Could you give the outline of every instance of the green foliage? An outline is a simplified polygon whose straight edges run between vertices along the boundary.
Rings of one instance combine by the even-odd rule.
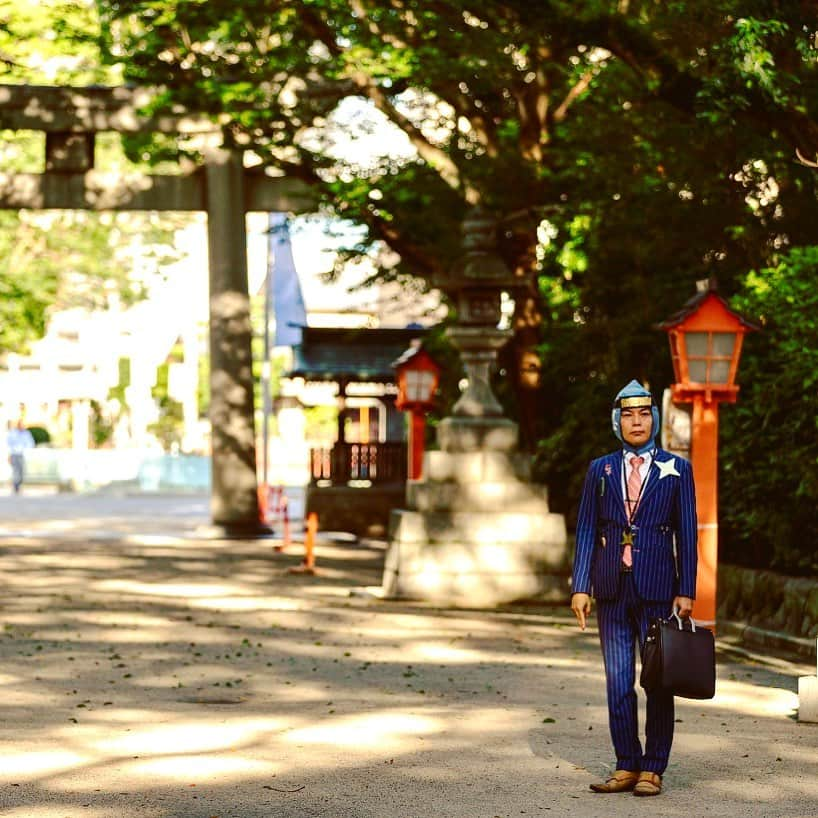
[[[113,437],[115,421],[110,418],[105,413],[102,406],[98,401],[92,400],[90,403],[90,420],[91,440],[94,447],[98,448],[103,447],[111,441]]]
[[[161,269],[177,255],[171,246],[173,222],[156,225],[148,214],[121,214],[115,218],[110,215],[75,211],[37,213],[0,211],[0,351],[26,352],[31,341],[44,333],[49,311],[79,307],[88,310],[108,308],[113,301],[128,305],[143,297],[150,279],[162,275]],[[132,274],[138,260],[143,269],[138,279]]]
[[[152,395],[157,404],[159,412],[158,420],[148,426],[148,430],[156,436],[165,451],[169,452],[176,446],[180,445],[183,437],[183,408],[180,402],[170,397],[169,392],[169,367],[173,359],[173,352],[168,360],[157,368],[157,376],[156,383],[152,390]]]
[[[175,256],[170,245],[172,231],[180,219],[166,216],[160,224],[153,215],[124,213],[117,215],[80,212],[0,212],[0,351],[27,352],[30,342],[44,334],[49,311],[74,307],[93,309],[108,307],[112,298],[128,305],[144,295],[144,282],[131,277],[137,256],[144,269],[153,264],[154,272]],[[120,69],[103,64],[99,50],[99,19],[96,3],[79,0],[49,0],[37,3],[0,0],[0,83],[67,85],[119,84]],[[4,172],[42,173],[44,169],[45,141],[43,133],[2,131],[0,158]],[[103,171],[120,169],[127,163],[117,134],[97,134],[94,167]]]
[[[99,24],[96,3],[82,0],[41,0],[37,2],[21,2],[17,0],[0,0],[0,55],[3,61],[0,67],[0,76],[3,82],[57,85],[86,85],[111,81],[117,73],[101,62],[97,41]]]
[[[34,267],[28,267],[28,260],[37,255],[45,256],[42,239],[26,228],[16,213],[0,212],[0,349],[25,350],[30,340],[44,333],[47,309],[56,300],[58,269],[58,259],[52,256]],[[26,269],[26,276],[19,273],[20,269]]]
[[[198,362],[197,395],[197,408],[199,417],[207,417],[209,412],[210,400],[210,362],[209,355],[200,355]]]
[[[763,324],[762,331],[747,338],[740,366],[741,391],[737,405],[725,407],[721,413],[720,462],[720,534],[722,559],[754,567],[770,567],[786,573],[812,575],[818,571],[818,554],[808,533],[814,527],[818,493],[818,246],[796,248],[782,255],[775,265],[750,273],[731,305],[749,316],[757,316]]]
[[[337,411],[335,407],[329,406],[316,406],[304,408],[305,422],[305,438],[311,442],[318,443],[322,442],[326,445],[332,445],[337,436]]]
[[[35,445],[47,444],[51,442],[51,438],[50,434],[46,428],[38,426],[31,426],[27,428],[31,434],[34,441]]]
[[[817,85],[814,50],[806,34],[818,25],[818,11],[759,2],[739,4],[730,0],[615,5],[592,0],[581,2],[391,4],[329,0],[201,4],[169,0],[100,1],[102,47],[110,64],[122,67],[128,80],[165,89],[152,107],[159,112],[181,104],[219,117],[228,139],[251,147],[260,161],[311,183],[324,211],[366,227],[350,256],[387,246],[399,255],[384,263],[383,275],[411,274],[441,278],[460,249],[458,227],[467,202],[478,201],[508,216],[509,239],[501,246],[525,293],[535,272],[555,278],[583,261],[582,249],[562,240],[563,254],[548,266],[537,263],[537,224],[545,215],[565,238],[577,218],[599,221],[614,202],[627,209],[628,237],[646,236],[648,241],[616,249],[645,263],[662,235],[665,204],[672,203],[681,227],[695,210],[694,227],[705,227],[685,255],[696,266],[707,266],[725,253],[725,218],[735,227],[753,218],[741,194],[755,183],[741,169],[762,155],[773,175],[793,156],[792,141],[818,139],[799,119],[814,114]],[[767,243],[772,225],[755,223],[728,249],[747,253]],[[174,145],[143,140],[132,158],[167,158]],[[376,128],[384,137],[364,155],[354,150]],[[771,219],[777,203],[768,202],[754,218]],[[178,143],[178,156],[188,153],[191,146]]]
[[[130,358],[122,357],[118,360],[118,386],[112,389],[111,397],[115,397],[124,402],[124,392],[131,383],[131,362]],[[113,389],[118,390],[114,395]]]

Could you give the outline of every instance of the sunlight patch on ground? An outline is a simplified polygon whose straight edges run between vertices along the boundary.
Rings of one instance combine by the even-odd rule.
[[[227,755],[223,754],[207,755],[192,754],[194,755],[166,756],[148,760],[137,760],[127,763],[123,770],[123,774],[136,778],[163,779],[173,779],[186,783],[210,782],[214,780],[232,777],[243,780],[248,776],[273,776],[278,769],[272,764],[254,760],[237,754]]]
[[[82,520],[58,519],[46,519],[38,520],[37,525],[37,530],[53,531],[60,532],[73,530],[82,528],[88,521]]]
[[[401,651],[402,655],[410,657],[415,660],[445,663],[473,663],[485,661],[490,654],[480,651],[437,643],[419,642],[410,645]]]
[[[761,716],[785,718],[791,715],[798,708],[798,697],[796,693],[778,688],[754,686],[727,680],[718,680],[715,699],[695,704],[706,709],[727,708],[749,714]]]
[[[249,597],[237,595],[197,599],[190,602],[191,608],[210,610],[218,610],[238,612],[253,611],[299,611],[305,608],[304,604],[293,599],[278,597]]]
[[[497,661],[520,665],[542,665],[546,663],[552,667],[575,668],[583,664],[578,660],[547,657],[537,651],[527,654],[519,654],[512,651],[503,654],[492,646],[484,651],[449,644],[421,641],[402,645],[394,656],[394,660],[408,657],[414,660],[445,664],[464,664]]]
[[[179,623],[169,620],[165,620],[154,624],[143,625],[138,631],[124,627],[118,627],[111,630],[99,629],[93,632],[93,637],[98,640],[105,641],[110,644],[134,646],[138,648],[145,648],[156,647],[158,643],[166,643],[179,639]],[[168,652],[164,651],[163,656],[169,656]]]
[[[242,592],[241,586],[218,584],[194,583],[148,583],[129,580],[103,580],[93,584],[93,590],[105,592],[126,593],[183,599],[216,598],[239,596]]]
[[[93,761],[89,756],[66,750],[50,750],[48,751],[36,751],[16,753],[3,753],[2,771],[5,779],[17,779],[21,780],[37,778],[73,769]]]
[[[128,544],[151,546],[164,546],[181,545],[187,547],[190,545],[189,541],[182,538],[168,535],[134,534],[128,536]]]
[[[228,723],[204,724],[199,721],[181,721],[170,724],[147,727],[124,736],[97,739],[90,742],[90,746],[100,753],[111,755],[132,756],[136,754],[155,755],[177,755],[187,753],[203,753],[228,750],[254,741],[273,732],[282,730],[286,724],[280,720],[264,719],[241,720],[233,719]]]
[[[72,616],[76,621],[98,626],[118,626],[135,629],[143,627],[148,628],[165,627],[169,624],[166,618],[140,613],[131,609],[125,612],[97,610],[90,612],[78,611],[72,612]],[[117,632],[115,639],[127,639],[127,634],[123,636]],[[104,637],[100,634],[96,638]],[[141,638],[145,638],[144,633]]]
[[[490,612],[481,611],[472,619],[447,612],[444,619],[433,624],[429,622],[429,610],[418,614],[410,613],[386,613],[376,609],[379,615],[370,620],[378,625],[360,627],[356,630],[365,633],[386,633],[407,632],[419,638],[427,634],[432,638],[439,639],[442,631],[454,638],[466,638],[476,631],[480,633],[482,638],[495,634],[504,639],[509,639],[509,624],[504,621],[492,619]]]
[[[289,743],[323,745],[346,748],[352,751],[388,750],[395,751],[406,749],[406,742],[419,737],[439,732],[443,729],[443,723],[439,720],[410,714],[377,712],[369,715],[362,715],[336,718],[331,724],[307,727],[289,732],[285,737]]]
[[[73,581],[63,575],[57,576],[45,576],[27,579],[23,583],[7,572],[1,572],[0,576],[3,582],[6,600],[10,599],[9,589],[15,589],[15,596],[27,595],[32,597],[38,592],[53,592],[73,587]]]
[[[44,696],[40,693],[27,687],[13,686],[3,691],[3,703],[6,708],[24,708],[28,710],[35,710],[44,706]],[[65,673],[61,676],[52,676],[51,678],[60,681],[65,680]],[[0,761],[0,775],[2,772],[2,761]]]
[[[791,795],[798,792],[802,792],[808,801],[814,798],[814,780],[810,779],[811,786],[805,786],[805,781],[792,777],[785,777],[778,775],[771,778],[773,783],[768,784],[758,780],[757,775],[752,782],[728,782],[715,780],[708,783],[708,787],[716,793],[731,800],[740,800],[750,803],[754,802],[770,804],[770,817],[782,814],[777,812],[774,805],[781,802],[783,790]],[[805,809],[803,816],[815,815],[814,811]],[[786,814],[793,815],[789,810]]]
[[[370,625],[356,627],[356,633],[367,638],[376,638],[393,643],[398,638],[409,636],[414,640],[419,641],[427,639],[440,640],[442,636],[453,640],[465,638],[454,632],[450,631],[437,622],[437,626],[427,623],[421,618],[414,618],[405,623],[396,623],[373,614]]]
[[[714,732],[712,727],[707,728],[708,732],[696,732],[696,720],[686,716],[682,718],[681,725],[675,729],[674,747],[716,757],[723,753],[727,747],[734,752],[738,750],[731,735],[725,732],[728,728],[721,727],[718,732]],[[678,709],[676,715],[679,716]]]
[[[56,552],[52,554],[42,554],[34,553],[17,555],[16,559],[27,566],[44,567],[54,566],[63,571],[67,570],[74,571],[86,570],[90,571],[103,570],[119,570],[128,565],[130,560],[124,557],[118,557],[102,554],[80,554],[74,553],[68,554]]]
[[[124,724],[129,726],[134,725],[155,723],[158,721],[173,718],[173,714],[157,709],[123,708],[108,707],[93,712],[94,720],[98,722],[96,726],[85,727],[84,739],[86,743],[96,740],[100,730],[108,730],[110,725]],[[72,734],[78,734],[75,727]]]

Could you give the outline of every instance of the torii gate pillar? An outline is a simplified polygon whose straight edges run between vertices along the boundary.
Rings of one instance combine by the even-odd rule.
[[[213,148],[206,153],[206,197],[208,226],[211,388],[210,410],[212,457],[211,519],[214,524],[235,531],[259,529],[256,468],[251,347],[252,334],[248,288],[244,186],[244,174],[241,152],[235,149]]]

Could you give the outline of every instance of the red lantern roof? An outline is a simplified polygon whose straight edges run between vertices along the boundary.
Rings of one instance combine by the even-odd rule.
[[[685,303],[682,309],[664,321],[656,325],[656,328],[666,330],[678,328],[685,329],[697,329],[705,326],[709,329],[717,331],[760,331],[760,326],[730,308],[726,301],[717,292],[717,285],[714,277],[706,280],[704,287]]]

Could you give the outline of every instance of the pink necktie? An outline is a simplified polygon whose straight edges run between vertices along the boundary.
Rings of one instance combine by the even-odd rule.
[[[642,482],[641,476],[639,472],[639,467],[643,464],[645,459],[640,456],[633,456],[630,461],[631,470],[627,482],[627,490],[626,511],[629,521],[632,520],[637,510]],[[625,565],[631,568],[632,564],[632,547],[630,543],[626,542],[623,549],[622,560]]]

